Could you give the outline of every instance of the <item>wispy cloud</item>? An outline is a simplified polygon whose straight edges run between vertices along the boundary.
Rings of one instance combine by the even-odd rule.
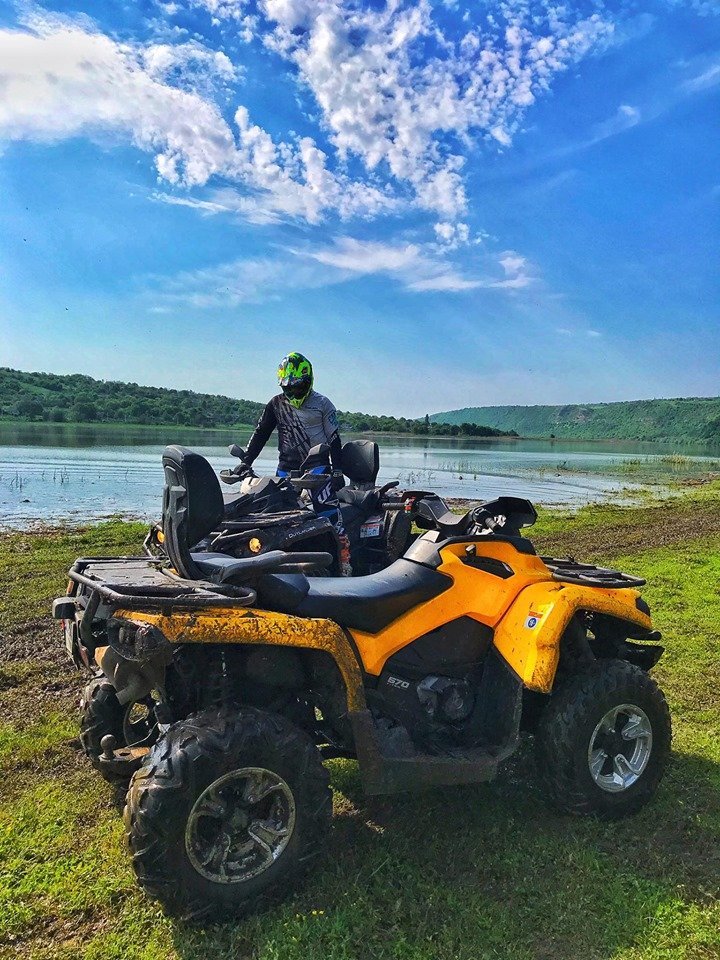
[[[435,265],[424,257],[418,245],[410,244],[396,246],[386,243],[374,241],[363,241],[347,237],[340,237],[331,246],[305,252],[305,256],[320,263],[357,274],[371,274],[382,273],[395,274],[413,268]]]
[[[720,62],[712,65],[701,73],[684,81],[681,88],[688,93],[696,93],[710,88],[720,83]]]
[[[613,116],[596,125],[588,145],[598,143],[604,140],[622,133],[638,125],[642,119],[641,111],[637,107],[627,104],[621,104]]]
[[[359,274],[385,274],[398,280],[407,290],[417,292],[459,292],[482,288],[517,289],[528,285],[532,280],[527,271],[527,260],[511,251],[504,253],[497,262],[503,271],[504,277],[482,276],[469,276],[462,273],[449,260],[434,254],[432,247],[415,244],[395,245],[373,241],[362,241],[348,237],[341,237],[330,246],[316,250],[310,250],[305,255],[324,264]],[[482,263],[485,268],[489,267],[491,260],[487,256]]]
[[[148,309],[157,312],[167,312],[168,307],[192,307],[197,309],[224,308],[238,306],[245,303],[260,303],[279,299],[292,290],[307,290],[345,281],[348,275],[340,271],[329,274],[316,264],[299,262],[294,257],[280,254],[274,257],[240,258],[202,269],[182,272],[172,277],[154,276],[147,279],[144,297],[150,305]]]
[[[565,337],[584,336],[588,338],[599,338],[603,335],[600,331],[593,329],[573,329],[566,327],[556,327],[555,332]]]
[[[489,256],[483,258],[484,276],[467,275],[456,265],[436,253],[433,246],[410,243],[389,243],[340,237],[330,244],[319,247],[279,248],[273,257],[239,259],[201,270],[184,272],[173,277],[150,277],[145,294],[155,309],[171,303],[207,308],[278,299],[293,290],[320,288],[370,276],[385,277],[410,292],[419,294],[436,292],[455,293],[481,289],[518,290],[533,282],[526,259],[511,251],[494,258]]]

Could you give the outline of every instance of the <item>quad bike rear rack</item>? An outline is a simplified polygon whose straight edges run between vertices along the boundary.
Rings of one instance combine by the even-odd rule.
[[[89,603],[103,601],[110,606],[122,606],[128,609],[163,609],[171,604],[174,609],[191,609],[221,605],[226,606],[252,606],[256,600],[256,591],[244,586],[222,586],[204,581],[185,580],[168,570],[162,570],[159,562],[153,562],[146,556],[106,557],[80,558],[76,560],[69,572],[70,579],[89,588],[93,593]],[[125,569],[132,574],[126,579],[120,576],[115,581],[109,581],[96,574],[85,572],[91,565],[98,566],[105,563]],[[146,582],[137,583],[137,568],[142,565],[147,572],[143,578]]]
[[[645,585],[646,580],[611,569],[579,562],[572,558],[561,558],[541,557],[541,559],[550,570],[554,580],[584,586],[603,587],[609,589],[616,589],[637,588]]]

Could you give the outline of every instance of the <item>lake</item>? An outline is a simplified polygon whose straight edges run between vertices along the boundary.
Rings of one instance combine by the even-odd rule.
[[[524,496],[539,504],[576,506],[612,498],[630,502],[649,486],[661,486],[669,480],[720,470],[720,450],[699,446],[625,442],[585,443],[554,440],[486,440],[466,438],[446,439],[380,435],[381,460],[380,481],[399,480],[402,487],[431,489],[443,496],[483,500],[502,494]],[[237,463],[227,452],[228,442],[246,443],[249,434],[181,427],[127,427],[122,425],[0,424],[0,526],[23,527],[42,522],[82,522],[114,515],[152,519],[159,518],[162,483],[161,453],[166,443],[181,443],[206,456],[217,470]],[[276,462],[273,440],[255,464],[257,473],[274,473]]]

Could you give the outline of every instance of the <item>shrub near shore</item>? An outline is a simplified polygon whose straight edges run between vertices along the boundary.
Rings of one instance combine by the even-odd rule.
[[[63,589],[67,567],[77,555],[136,553],[145,529],[140,524],[106,523],[89,529],[0,534],[2,641],[0,648],[0,764],[3,784],[0,817],[0,947],[1,957],[218,960],[288,960],[416,958],[427,960],[478,960],[483,957],[640,960],[717,957],[720,953],[720,736],[717,625],[720,620],[720,483],[703,486],[670,503],[633,508],[591,507],[572,515],[543,510],[533,534],[540,552],[605,561],[649,579],[644,591],[667,646],[656,672],[669,697],[675,724],[674,760],[657,800],[632,820],[611,824],[557,817],[543,806],[524,756],[493,784],[378,799],[364,798],[352,762],[332,761],[335,815],[328,856],[293,900],[275,911],[235,924],[198,930],[171,923],[138,893],[122,843],[122,828],[114,794],[77,753],[77,702],[83,681],[67,661],[57,626],[48,617],[49,601]]]

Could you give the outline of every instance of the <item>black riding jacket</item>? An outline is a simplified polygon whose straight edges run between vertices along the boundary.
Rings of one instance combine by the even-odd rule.
[[[273,431],[277,428],[278,440],[278,470],[291,471],[299,469],[311,447],[321,443],[329,444],[333,470],[341,470],[341,446],[336,409],[329,399],[313,390],[299,409],[290,404],[282,393],[272,398],[265,407],[247,447],[245,462],[252,464],[268,441]]]

